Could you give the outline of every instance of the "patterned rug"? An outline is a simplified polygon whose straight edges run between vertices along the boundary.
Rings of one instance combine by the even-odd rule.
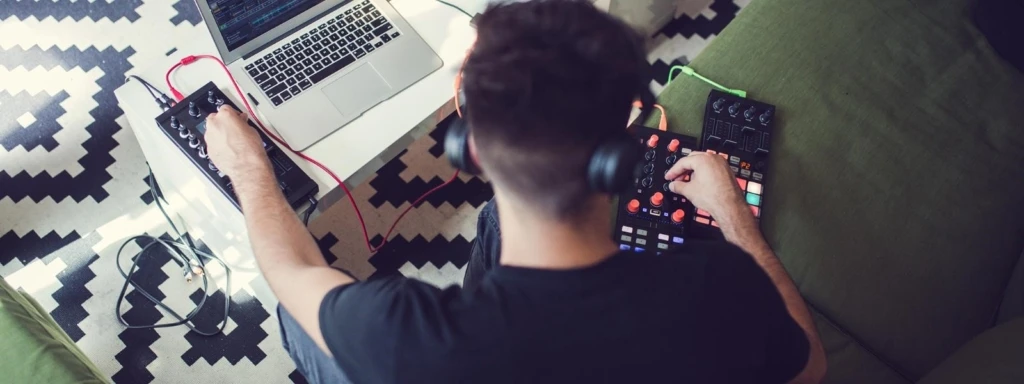
[[[305,382],[281,347],[276,320],[244,283],[232,287],[230,320],[223,334],[207,338],[185,328],[127,329],[114,317],[114,305],[123,280],[115,268],[117,248],[124,239],[143,233],[170,238],[172,232],[152,202],[144,157],[112,93],[124,83],[125,75],[165,54],[204,26],[191,0],[0,0],[0,274],[12,285],[31,294],[112,381],[119,383]],[[366,249],[349,203],[336,204],[314,220],[309,227],[328,260],[360,278],[396,274],[419,278],[441,286],[461,282],[478,211],[491,196],[490,187],[481,179],[464,177],[429,198],[406,217],[385,249],[371,256]],[[444,160],[439,142],[444,126],[417,141],[353,192],[377,242],[395,216],[420,194],[444,181],[453,171]],[[652,90],[661,91],[671,65],[688,63],[750,0],[698,0],[699,6],[681,13],[651,40]],[[186,312],[204,295],[196,282],[186,283],[168,255],[155,252],[145,258],[136,281],[180,312]],[[131,289],[121,312],[130,324],[157,324],[172,320]],[[203,330],[213,329],[222,314],[225,294],[213,293],[197,322]],[[122,266],[146,243],[140,242],[126,248]]]

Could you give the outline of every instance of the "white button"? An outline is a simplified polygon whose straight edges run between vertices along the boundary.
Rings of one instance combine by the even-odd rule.
[[[620,239],[625,242],[627,242],[627,243],[632,241],[632,236],[622,235]]]
[[[633,228],[628,226],[622,226],[622,232],[627,233],[633,233]]]
[[[668,245],[664,243],[658,243],[657,246],[660,249],[668,249]]]
[[[747,186],[747,191],[756,194],[761,194],[762,192],[762,186],[760,183],[754,182],[749,182]]]
[[[639,245],[646,245],[646,240],[644,239],[637,238],[636,240],[636,244]]]
[[[646,230],[642,229],[638,229],[636,232],[637,235],[640,236],[645,236],[649,233]]]
[[[666,234],[659,234],[658,239],[664,241],[669,241],[669,236]]]

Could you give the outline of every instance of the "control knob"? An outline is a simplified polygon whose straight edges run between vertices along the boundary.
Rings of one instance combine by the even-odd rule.
[[[657,135],[651,135],[648,140],[646,145],[650,148],[656,148],[658,144],[659,140],[659,136]]]
[[[652,150],[649,150],[645,155],[645,159],[648,161],[652,161],[655,159],[656,155],[656,151]]]
[[[200,158],[204,159],[208,159],[208,154],[206,150],[205,146],[201,145],[197,147],[197,154]]]
[[[722,110],[725,100],[724,98],[720,98],[713,103],[713,108],[716,112]]]
[[[739,109],[741,105],[739,102],[735,102],[732,106],[729,107],[729,113],[734,116],[738,114]]]
[[[640,206],[640,202],[636,199],[631,199],[627,204],[627,211],[631,213],[635,213],[639,212]]]
[[[680,146],[680,141],[677,139],[672,139],[668,145],[667,148],[669,152],[674,152],[678,150]]]
[[[748,120],[753,119],[754,116],[756,112],[756,108],[752,106],[744,112],[744,117]]]
[[[660,192],[656,192],[650,197],[650,202],[652,206],[659,207],[663,204],[664,200],[664,195]]]
[[[208,168],[213,171],[218,171],[218,169],[212,161],[211,160],[208,164]]]
[[[183,139],[189,139],[192,134],[184,125],[180,125],[178,129],[179,137]]]
[[[222,99],[217,98],[213,90],[209,90],[208,92],[208,96],[207,100],[210,104],[215,106],[218,107],[224,104],[224,100]]]
[[[194,101],[190,101],[189,104],[188,109],[189,115],[195,117],[199,117],[200,115],[200,111],[198,107],[195,103]]]
[[[772,110],[769,109],[764,112],[759,118],[760,122],[764,124],[767,124],[772,115]]]
[[[682,209],[678,209],[672,213],[671,218],[672,222],[676,223],[677,224],[682,223],[684,218],[685,218],[685,213]]]
[[[196,149],[200,146],[200,142],[198,138],[194,135],[190,135],[189,138],[188,144],[190,148]]]
[[[171,116],[170,119],[170,124],[171,128],[176,129],[180,129],[180,125],[178,119],[177,120],[176,116]]]

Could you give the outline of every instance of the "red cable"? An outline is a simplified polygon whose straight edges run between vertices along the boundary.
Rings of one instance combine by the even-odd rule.
[[[179,102],[185,98],[171,83],[170,76],[178,68],[190,64],[200,59],[212,59],[218,63],[230,79],[237,94],[244,104],[249,114],[263,132],[280,146],[288,150],[297,156],[316,166],[325,172],[338,183],[347,196],[355,212],[360,223],[364,240],[371,254],[379,251],[387,242],[389,237],[400,221],[410,210],[419,204],[433,193],[453,182],[459,176],[459,170],[449,179],[442,184],[426,192],[418,198],[397,217],[384,236],[380,245],[375,247],[371,244],[364,219],[351,192],[340,178],[330,169],[311,157],[294,149],[274,134],[265,128],[252,109],[245,95],[240,88],[225,64],[220,58],[210,55],[189,55],[168,69],[165,75],[165,81],[172,94]]]

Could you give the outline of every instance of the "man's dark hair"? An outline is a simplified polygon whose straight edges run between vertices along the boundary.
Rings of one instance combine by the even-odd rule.
[[[492,180],[506,187],[519,198],[534,202],[539,209],[557,218],[571,218],[578,215],[592,192],[587,185],[586,166],[591,155],[601,141],[624,132],[633,101],[640,91],[647,66],[641,37],[627,25],[595,7],[586,0],[535,0],[492,6],[478,18],[476,44],[465,65],[463,85],[468,107],[468,119],[482,166]]]

